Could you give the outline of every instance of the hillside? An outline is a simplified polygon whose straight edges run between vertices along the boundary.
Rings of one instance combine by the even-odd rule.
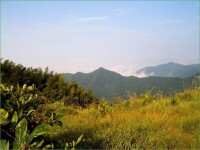
[[[191,85],[193,77],[184,78],[174,77],[153,77],[139,78],[132,76],[126,77],[119,74],[115,72],[107,70],[102,67],[90,73],[82,73],[68,74],[64,74],[65,81],[75,80],[77,83],[87,89],[92,89],[93,93],[98,97],[104,97],[108,99],[113,99],[113,97],[118,96],[123,96],[127,95],[127,92],[132,91],[130,92],[135,92],[138,94],[144,93],[145,91],[150,90],[154,93],[158,91],[162,91],[167,94],[172,93],[176,91],[181,91],[185,88],[189,87]]]
[[[155,66],[151,66],[145,67],[137,71],[136,70],[136,75],[145,74],[147,76],[152,76],[169,77],[179,77],[183,78],[192,76],[199,72],[199,64],[185,65],[180,64],[172,62],[170,62],[166,64],[163,64]]]

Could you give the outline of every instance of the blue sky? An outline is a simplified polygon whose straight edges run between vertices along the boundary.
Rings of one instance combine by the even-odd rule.
[[[100,67],[104,67],[108,69],[116,71],[124,75],[132,75],[136,70],[146,66],[155,65],[170,62],[174,62],[188,64],[199,63],[199,1],[149,1],[82,1],[26,1],[1,1],[1,56],[5,59],[9,59],[17,63],[27,66],[39,67],[44,68],[48,66],[50,69],[60,73],[65,72],[89,72]]]

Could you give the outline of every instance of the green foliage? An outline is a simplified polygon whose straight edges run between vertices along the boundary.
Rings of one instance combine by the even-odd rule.
[[[51,129],[51,126],[47,125],[48,124],[43,124],[39,125],[33,130],[31,134],[29,134],[27,133],[28,129],[27,127],[28,125],[27,121],[24,117],[17,125],[15,131],[15,138],[13,145],[13,149],[19,149],[23,150],[29,148],[40,148],[41,144],[40,143],[36,145],[31,145],[30,143],[32,142],[33,138],[37,138],[39,136],[44,134]],[[5,140],[0,140],[0,149],[5,150],[5,149],[9,149],[9,142]]]
[[[15,132],[15,140],[13,144],[13,149],[25,149],[26,145],[25,139],[27,138],[25,137],[27,132],[27,122],[25,118],[23,119],[17,124]]]
[[[62,125],[62,122],[60,120],[62,116],[55,113],[53,114],[51,112],[49,117],[46,113],[44,116],[46,115],[46,122],[41,122],[43,121],[38,122],[38,118],[34,115],[41,113],[38,109],[42,107],[40,103],[38,108],[34,106],[38,103],[38,97],[37,90],[34,85],[28,87],[25,83],[21,88],[18,84],[17,87],[12,86],[8,87],[7,87],[2,84],[0,84],[1,96],[0,121],[2,136],[5,140],[9,141],[10,147],[13,143],[13,148],[16,149],[24,149],[31,146],[30,145],[30,144],[34,138],[38,138],[37,137],[42,135],[52,127],[49,125],[54,125],[55,122],[58,125]],[[38,143],[41,141],[37,141],[36,144],[32,145],[32,147],[35,146],[39,148]],[[2,141],[2,145],[5,146],[5,142]],[[28,123],[29,121],[29,125],[28,127]],[[42,146],[41,142],[40,145]],[[29,135],[27,134],[30,133]]]
[[[9,118],[8,113],[6,110],[2,109],[0,109],[0,125],[7,125],[9,123],[8,116]]]
[[[9,141],[4,140],[0,140],[0,149],[3,150],[9,150]]]
[[[16,87],[10,86],[10,88],[8,87],[6,87],[2,84],[0,84],[1,96],[1,107],[0,112],[2,115],[1,119],[1,124],[4,125],[8,124],[9,122],[11,128],[15,126],[16,125],[18,121],[27,116],[31,114],[30,113],[34,111],[30,104],[37,99],[38,95],[36,92],[35,86],[34,85],[27,87],[27,85],[25,83],[23,87],[20,87],[19,85]]]
[[[27,89],[26,86],[34,84],[37,88],[37,92],[41,95],[43,95],[37,100],[41,100],[45,101],[44,103],[50,102],[51,103],[57,101],[63,100],[65,103],[65,105],[74,105],[84,107],[86,107],[92,103],[98,101],[92,94],[92,90],[85,91],[85,89],[79,86],[74,82],[71,82],[65,83],[64,78],[64,76],[60,74],[53,74],[53,72],[49,72],[47,67],[43,72],[40,67],[39,69],[33,68],[27,68],[23,66],[20,64],[16,64],[11,61],[7,60],[3,61],[5,62],[1,62],[1,80],[4,85],[8,86],[14,85],[18,87],[23,86],[24,82],[27,85],[23,88],[25,93]],[[24,104],[24,98],[26,97],[19,97],[20,101]],[[38,101],[37,103],[33,103],[33,106],[37,108],[39,103]],[[17,95],[16,95],[12,97],[14,98],[15,96],[15,99]],[[14,87],[12,86],[12,90]],[[30,99],[32,98],[31,96]]]
[[[65,83],[64,81],[64,77],[61,75],[55,74],[48,79],[46,88],[44,89],[44,93],[48,98],[51,102],[60,101],[60,100],[64,101],[64,105],[66,106],[69,105],[73,105],[77,106],[86,107],[90,104],[99,101],[92,95],[92,91],[91,90],[85,91],[84,88],[78,86],[75,82],[71,82]]]
[[[35,100],[36,98],[37,100],[37,95],[35,92],[35,85],[27,87],[26,84],[21,88],[19,85],[15,89],[13,86],[7,87],[6,87],[2,84],[0,85],[1,93],[1,106],[2,108],[0,110],[1,115],[0,124],[5,126],[6,125],[10,127],[11,129],[16,126],[17,122],[23,118],[29,115],[29,114],[34,111],[30,108],[32,107],[28,107],[30,102]]]
[[[28,83],[26,84],[29,85],[35,84],[40,91],[41,91],[45,88],[48,78],[53,75],[53,72],[49,72],[48,68],[47,67],[43,72],[41,68],[35,69],[31,68],[27,68],[23,66],[20,64],[16,64],[11,61],[7,60],[4,60],[6,61],[0,63],[1,67],[1,82],[6,85],[8,86],[13,85],[17,85],[18,83],[21,87],[24,83]]]

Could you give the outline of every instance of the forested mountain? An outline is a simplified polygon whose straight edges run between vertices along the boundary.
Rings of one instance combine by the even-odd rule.
[[[189,77],[194,75],[199,72],[199,64],[185,65],[180,64],[171,62],[170,62],[166,64],[163,64],[155,66],[151,66],[145,67],[137,71],[136,70],[136,75],[138,75],[142,74],[148,76],[152,76],[169,77],[180,77],[184,78],[185,77]]]
[[[156,77],[150,76],[152,77],[139,78],[132,76],[126,77],[119,74],[115,72],[107,70],[102,67],[90,73],[81,73],[79,72],[74,74],[70,74],[68,73],[64,74],[65,81],[72,81],[74,80],[80,85],[87,89],[92,89],[94,94],[98,97],[104,97],[108,99],[111,99],[116,96],[123,96],[127,95],[127,92],[135,92],[138,94],[144,93],[146,91],[150,90],[154,93],[158,91],[162,91],[166,94],[171,94],[175,92],[181,91],[186,88],[190,86],[191,86],[193,78],[195,77],[182,78],[176,77]]]

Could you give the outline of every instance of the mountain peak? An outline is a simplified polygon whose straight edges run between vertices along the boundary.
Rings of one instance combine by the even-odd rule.
[[[106,76],[111,75],[111,76],[114,75],[121,76],[119,73],[106,69],[102,67],[98,68],[97,70],[95,70],[92,72],[90,73],[94,73],[100,75],[108,75]]]
[[[97,69],[92,72],[106,72],[104,71],[109,72],[111,71],[109,70],[108,70],[102,67],[101,67]]]
[[[101,67],[100,67],[96,70],[107,70],[105,68]]]

